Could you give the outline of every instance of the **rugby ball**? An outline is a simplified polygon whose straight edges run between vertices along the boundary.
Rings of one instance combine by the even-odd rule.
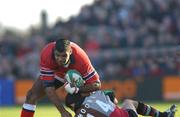
[[[67,82],[74,86],[79,87],[83,86],[85,81],[84,82],[83,78],[80,73],[76,70],[68,70],[65,75],[65,78]]]

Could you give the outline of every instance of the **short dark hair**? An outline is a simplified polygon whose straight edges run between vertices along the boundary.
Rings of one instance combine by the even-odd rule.
[[[61,38],[57,40],[56,39],[55,50],[59,52],[63,52],[66,51],[70,44],[70,41],[69,40],[64,38]]]

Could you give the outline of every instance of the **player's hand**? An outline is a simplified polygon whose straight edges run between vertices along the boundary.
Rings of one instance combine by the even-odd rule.
[[[61,113],[61,117],[72,117],[72,115],[67,111],[65,111]]]
[[[64,84],[64,87],[66,91],[67,92],[71,94],[77,94],[79,90],[79,88],[77,87],[71,86],[71,84],[67,82]]]

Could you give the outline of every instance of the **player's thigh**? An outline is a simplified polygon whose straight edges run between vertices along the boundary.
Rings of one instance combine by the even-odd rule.
[[[39,78],[34,82],[34,83],[31,89],[28,91],[27,98],[30,98],[32,100],[37,100],[45,96],[45,91],[42,80]]]

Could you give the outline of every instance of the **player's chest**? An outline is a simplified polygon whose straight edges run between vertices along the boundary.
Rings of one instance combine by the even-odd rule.
[[[55,70],[55,74],[59,76],[64,77],[64,76],[68,70],[73,69],[77,70],[78,72],[80,69],[80,67],[78,65],[74,64],[75,65],[70,65],[67,67],[59,67],[56,69]]]

